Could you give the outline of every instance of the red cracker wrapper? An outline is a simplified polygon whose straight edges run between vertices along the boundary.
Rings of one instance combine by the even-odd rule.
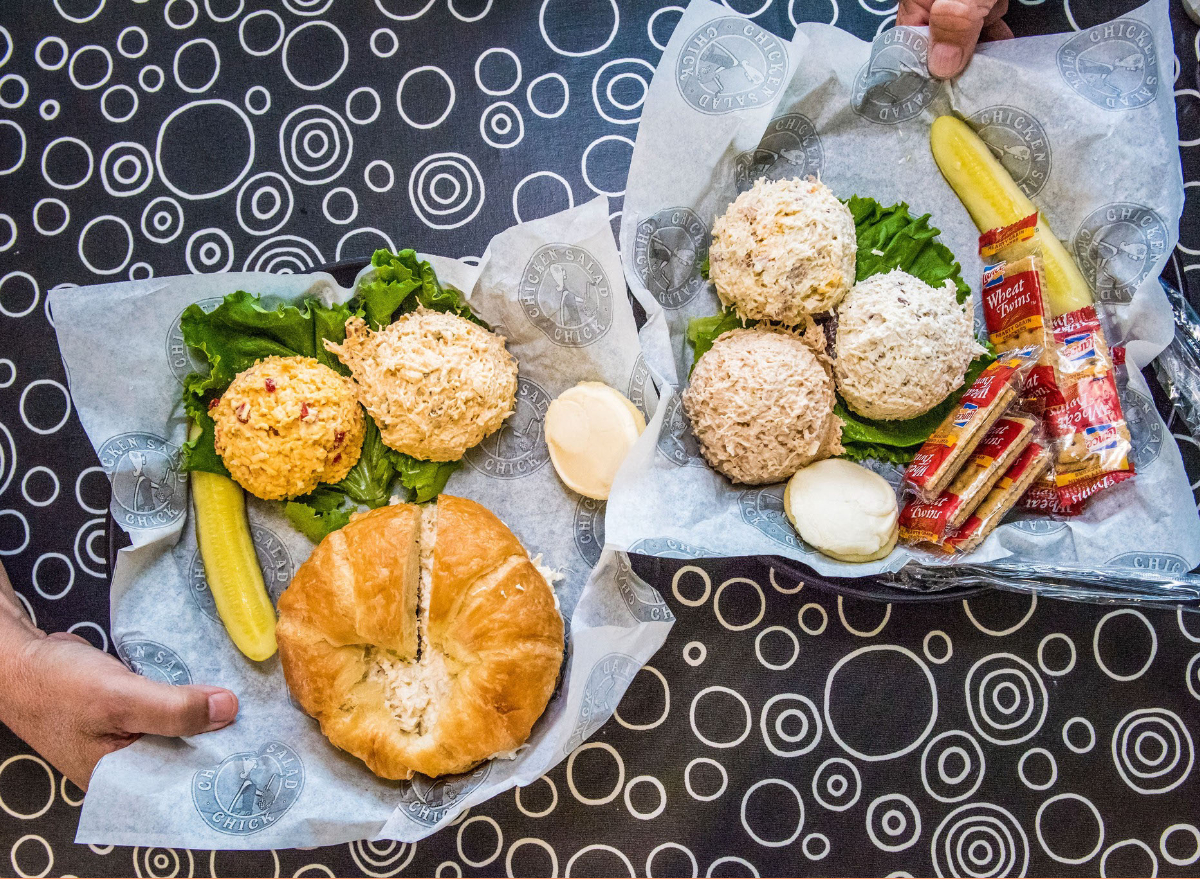
[[[1041,444],[1034,442],[1028,445],[962,527],[947,536],[944,541],[945,546],[957,552],[969,552],[975,549],[1002,521],[1007,514],[1050,465],[1051,455]]]
[[[906,471],[905,480],[923,501],[933,501],[949,484],[964,462],[992,426],[1015,400],[1024,377],[1040,356],[1041,348],[1033,346],[1005,354],[984,369],[960,400],[959,404],[921,447]]]
[[[959,527],[983,500],[1010,465],[1031,441],[1036,423],[1031,417],[1016,415],[999,419],[979,444],[950,486],[931,502],[911,500],[901,510],[898,523],[900,538],[907,543],[940,543],[948,533]]]

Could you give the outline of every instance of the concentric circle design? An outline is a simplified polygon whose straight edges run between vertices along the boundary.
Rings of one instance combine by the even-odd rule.
[[[857,803],[862,793],[862,780],[858,769],[851,761],[840,757],[834,757],[826,760],[819,766],[813,776],[811,787],[815,799],[823,808],[836,812],[846,811]]]
[[[1163,794],[1176,788],[1186,780],[1194,766],[1195,756],[1193,740],[1190,732],[1179,715],[1165,708],[1147,708],[1131,711],[1118,723],[1113,733],[1111,746],[1113,761],[1120,776],[1131,789],[1142,794]]]
[[[802,695],[791,693],[782,693],[771,697],[765,704],[760,715],[760,731],[766,746],[771,753],[779,757],[794,757],[809,753],[819,744],[823,730],[821,715],[812,700]]]
[[[167,244],[179,236],[183,230],[185,221],[182,206],[177,200],[168,196],[159,196],[148,203],[142,214],[140,227],[143,234],[148,240],[158,244]]]
[[[332,181],[341,175],[349,164],[353,150],[353,138],[349,125],[336,113],[323,105],[310,104],[293,110],[284,120],[279,133],[280,152],[286,172],[293,180],[305,185],[318,185]]]
[[[412,207],[418,218],[427,226],[434,229],[455,229],[468,223],[479,214],[485,199],[485,189],[483,177],[472,159],[460,153],[446,152],[428,156],[413,167],[409,180],[409,196]]]
[[[1012,813],[1002,807],[987,803],[976,803],[960,806],[946,816],[937,827],[931,840],[930,850],[937,877],[972,876],[1025,876],[1028,870],[1030,853],[1028,837]]]
[[[238,224],[244,231],[252,235],[263,236],[276,233],[287,223],[293,213],[294,199],[290,184],[284,176],[275,172],[267,171],[256,174],[245,181],[238,192],[236,203],[236,213]]]
[[[106,191],[110,195],[121,197],[128,197],[139,194],[147,188],[153,179],[154,165],[150,152],[145,146],[134,142],[123,141],[114,144],[106,149],[100,161],[101,180]]]
[[[937,801],[945,803],[959,802],[973,795],[980,787],[984,779],[986,767],[984,752],[976,739],[968,733],[960,730],[951,730],[939,734],[930,740],[922,753],[921,764],[921,779],[926,792]]]
[[[875,798],[868,807],[865,820],[868,836],[876,847],[888,852],[897,852],[906,850],[916,844],[920,837],[922,826],[920,813],[912,799],[905,795],[896,793]]]
[[[1043,725],[1049,708],[1047,691],[1036,669],[1026,661],[1010,653],[996,653],[982,658],[973,665],[966,676],[965,689],[968,713],[974,730],[989,742],[999,745],[1012,745],[1026,741],[1036,735]]]
[[[221,273],[230,271],[233,265],[234,255],[233,243],[229,235],[220,228],[211,227],[198,230],[189,237],[186,248],[186,261],[189,269],[196,274]]]
[[[243,267],[243,271],[266,272],[280,274],[303,274],[311,271],[326,262],[321,253],[311,241],[294,235],[280,235],[261,242],[247,258]]]

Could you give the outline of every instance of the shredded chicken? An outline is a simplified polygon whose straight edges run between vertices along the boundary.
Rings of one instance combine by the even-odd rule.
[[[907,419],[926,413],[959,387],[972,360],[984,351],[974,336],[974,317],[969,304],[957,302],[955,285],[950,280],[937,289],[898,269],[888,273],[871,276],[855,286],[839,306],[834,366],[839,390],[849,407],[862,416],[875,419]]]
[[[327,340],[324,345],[351,370],[358,399],[379,425],[384,443],[393,449],[423,460],[448,461],[460,459],[464,452],[501,427],[503,422],[515,409],[518,365],[499,336],[463,318],[421,308],[377,331],[371,331],[359,317],[346,321],[347,340],[339,346]]]
[[[785,480],[804,465],[841,452],[840,437],[841,421],[833,414],[834,400],[833,380],[810,346],[791,333],[758,328],[733,330],[722,335],[696,365],[682,402],[706,461],[736,483],[763,484]]]
[[[788,179],[770,182],[761,177],[750,190],[740,195],[714,224],[710,252],[710,274],[722,302],[733,307],[742,318],[771,320],[795,327],[803,324],[805,316],[824,312],[834,307],[849,290],[855,278],[856,234],[853,216],[825,185],[815,180]]]

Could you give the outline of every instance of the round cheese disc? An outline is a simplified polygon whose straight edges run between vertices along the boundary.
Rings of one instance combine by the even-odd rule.
[[[896,493],[882,477],[862,466],[842,459],[825,459],[800,469],[788,482],[784,497],[785,512],[801,537],[821,553],[838,560],[857,563],[884,558],[894,547],[897,534],[898,511]]]
[[[617,390],[598,382],[583,382],[564,392],[549,405],[545,420],[545,435],[553,465],[560,478],[569,488],[589,498],[603,501],[608,498],[616,473],[631,447],[645,428],[645,419],[635,405]]]

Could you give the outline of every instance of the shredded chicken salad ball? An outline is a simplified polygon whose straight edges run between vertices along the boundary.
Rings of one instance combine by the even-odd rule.
[[[770,182],[761,177],[750,190],[741,194],[714,224],[710,249],[710,276],[724,305],[732,306],[743,319],[765,319],[791,326],[804,325],[806,316],[829,311],[842,299],[854,282],[857,244],[853,216],[825,185],[815,180],[788,179]]]
[[[348,320],[346,341],[339,346],[327,340],[325,344],[351,371],[358,398],[377,423],[386,446],[425,461],[454,461],[500,427],[515,409],[518,364],[505,347],[505,339],[459,316],[420,308],[378,331],[371,331],[360,317]]]
[[[835,399],[832,379],[815,352],[795,334],[765,329],[736,329],[721,335],[696,365],[681,402],[707,462],[736,483],[765,484],[785,480],[808,463],[840,453],[841,420],[833,413]]]
[[[346,378],[313,358],[271,356],[240,373],[209,410],[215,422],[215,448],[236,482],[256,497],[271,500],[290,498],[309,493],[321,482],[335,483],[343,479],[359,459],[366,421]]]
[[[853,412],[868,418],[887,420],[907,419],[926,413],[962,384],[970,362],[985,351],[974,336],[974,320],[969,301],[960,305],[952,280],[937,289],[898,269],[885,274],[873,275],[855,286],[838,307],[834,368],[839,392]]]

